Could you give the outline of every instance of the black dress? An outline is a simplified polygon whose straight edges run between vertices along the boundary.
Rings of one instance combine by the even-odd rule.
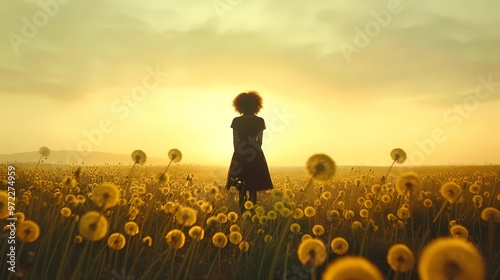
[[[229,169],[226,188],[234,186],[240,191],[256,191],[272,189],[273,187],[267,163],[263,152],[260,145],[257,143],[256,138],[259,132],[265,129],[265,123],[263,118],[256,116],[241,116],[233,119],[231,126],[237,132],[239,140],[234,151]]]

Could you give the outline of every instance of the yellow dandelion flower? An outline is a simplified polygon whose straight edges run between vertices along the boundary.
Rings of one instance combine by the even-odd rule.
[[[80,235],[76,235],[74,238],[74,242],[77,244],[78,244],[82,243],[83,239],[84,238]]]
[[[108,237],[108,241],[107,243],[109,248],[110,248],[113,250],[117,250],[117,251],[122,249],[125,247],[126,241],[125,236],[119,233],[113,233]]]
[[[363,218],[368,218],[369,214],[369,211],[366,209],[361,209],[359,214],[361,214],[359,215]]]
[[[316,267],[324,263],[326,259],[327,255],[327,251],[325,245],[321,240],[312,238],[301,242],[297,250],[297,254],[300,262],[304,265],[310,267]]]
[[[284,210],[285,206],[283,202],[279,201],[275,203],[273,207],[277,212],[280,212],[283,208]]]
[[[472,184],[471,186],[470,184],[469,191],[473,194],[479,194],[479,193],[481,190],[481,186],[477,184]]]
[[[252,201],[246,201],[244,204],[245,209],[250,210],[254,207],[254,205]]]
[[[343,255],[347,252],[349,248],[349,244],[348,243],[344,238],[340,237],[336,237],[331,241],[330,246],[333,252],[338,255]]]
[[[406,219],[410,218],[410,210],[406,208],[402,208],[404,207],[397,209],[397,217],[400,219]]]
[[[473,203],[476,204],[482,204],[484,201],[483,197],[479,195],[474,195],[472,199]]]
[[[252,213],[250,211],[246,211],[242,214],[242,218],[245,220],[251,219],[252,217]]]
[[[263,215],[264,216],[259,216],[259,222],[261,225],[265,225],[268,221],[269,220],[267,216]]]
[[[193,209],[189,207],[183,207],[178,211],[177,211],[175,215],[177,223],[184,226],[190,226],[194,225],[197,219],[196,211]]]
[[[357,256],[347,256],[345,257],[339,258],[329,264],[326,268],[322,276],[322,280],[349,280],[353,279],[372,280],[383,280],[385,279],[377,267],[367,259],[363,257]]]
[[[347,210],[349,211],[345,211],[344,215],[345,219],[350,220],[348,219],[352,219],[355,215],[353,211],[351,210]]]
[[[14,214],[14,218],[16,218],[18,223],[23,223],[21,222],[25,221],[25,214],[22,212],[17,212]]]
[[[82,215],[79,221],[79,230],[80,234],[86,239],[92,241],[96,241],[100,240],[105,237],[108,232],[109,228],[109,224],[107,218],[102,214],[96,211],[89,211]]]
[[[241,252],[247,252],[249,249],[250,244],[246,241],[243,241],[239,243],[239,246],[238,246]]]
[[[316,236],[320,236],[324,234],[325,231],[323,226],[319,225],[314,225],[312,229],[312,233]]]
[[[337,205],[339,209],[344,210],[345,208],[345,202],[343,201],[338,201]]]
[[[131,155],[131,157],[133,160],[135,164],[139,164],[142,165],[146,162],[147,158],[146,154],[141,150],[134,150]]]
[[[312,239],[312,236],[308,234],[304,234],[301,238],[301,240],[302,242],[309,239]]]
[[[418,270],[421,280],[448,279],[456,279],[483,280],[485,275],[485,266],[481,255],[475,246],[460,238],[439,238],[432,241],[424,248],[419,259]]]
[[[204,202],[202,206],[201,205],[200,210],[204,213],[211,213],[213,211],[213,207],[211,203],[207,202]]]
[[[226,236],[225,234],[221,232],[216,232],[212,238],[212,242],[216,247],[221,248],[225,247],[228,241]]]
[[[65,188],[70,189],[76,186],[77,185],[77,181],[73,178],[69,176],[65,176],[62,181],[61,184],[62,184],[61,186]]]
[[[63,207],[60,211],[61,216],[65,218],[70,217],[72,213],[71,209],[70,209],[67,207]]]
[[[243,237],[239,231],[232,231],[229,236],[229,240],[231,243],[236,245],[240,243],[241,242]]]
[[[232,226],[231,224],[230,231],[231,232],[236,231],[240,232],[241,230],[241,229],[237,224],[233,224]]]
[[[310,218],[316,215],[316,211],[315,208],[311,207],[312,206],[307,206],[304,210],[304,215],[309,218]]]
[[[390,154],[391,158],[396,162],[401,164],[405,162],[407,156],[406,155],[405,151],[399,148],[396,148],[392,150]]]
[[[304,213],[302,209],[298,208],[294,209],[292,216],[295,220],[297,220],[301,219],[304,215]]]
[[[130,235],[128,236],[133,236],[139,233],[139,227],[136,222],[130,221],[124,225],[124,230],[125,234]]]
[[[370,200],[365,200],[364,205],[363,203],[364,207],[365,207],[369,209],[372,208],[373,204],[374,203]]]
[[[104,210],[111,208],[117,204],[120,197],[119,188],[112,183],[104,183],[94,188],[92,195],[92,199],[96,204],[99,207]]]
[[[182,157],[182,153],[177,149],[172,149],[168,151],[168,156],[171,161],[176,162],[176,163],[181,161]]]
[[[40,229],[37,223],[31,220],[26,220],[18,224],[18,226],[16,230],[16,235],[17,237],[20,241],[30,243],[35,241],[39,238],[40,234]]]
[[[398,179],[396,183],[396,189],[400,195],[407,197],[410,196],[414,197],[415,196],[419,193],[422,187],[422,184],[419,176],[414,172],[404,172]]]
[[[469,236],[468,230],[465,227],[457,224],[450,227],[450,235],[454,238],[462,238],[467,240]]]
[[[457,183],[453,182],[447,182],[441,186],[440,191],[441,195],[447,200],[451,203],[454,203],[460,196],[462,192],[462,189]]]
[[[269,243],[273,242],[274,239],[273,239],[272,235],[266,234],[264,237],[264,241],[265,243]]]
[[[292,214],[291,210],[285,207],[286,208],[284,208],[280,211],[280,215],[284,217],[288,217]]]
[[[227,214],[227,219],[232,223],[236,223],[238,219],[238,214],[232,211]]]
[[[500,223],[500,211],[497,209],[493,207],[487,207],[483,209],[481,213],[481,219],[483,219],[485,221],[497,223]]]
[[[67,196],[66,194],[65,201],[66,202],[69,204],[71,204],[75,202],[76,201],[76,197],[72,194],[68,194]]]
[[[257,206],[255,209],[256,214],[260,216],[265,214],[265,209],[261,206]]]
[[[433,204],[432,200],[428,199],[426,199],[423,201],[423,205],[427,208],[429,208],[433,206]]]
[[[50,153],[50,149],[48,147],[44,146],[42,146],[39,150],[40,155],[43,157],[48,157]]]
[[[293,233],[299,233],[301,228],[299,224],[297,223],[292,223],[290,226],[290,231]]]
[[[149,247],[153,246],[152,245],[152,238],[149,236],[147,236],[143,238],[141,242],[144,244],[145,244]]]
[[[353,231],[361,230],[362,229],[362,225],[361,222],[357,221],[354,221],[351,226],[352,226]]]
[[[166,241],[168,245],[176,249],[179,249],[183,247],[185,243],[185,236],[183,232],[181,230],[177,229],[173,229],[169,231],[166,236]]]
[[[276,220],[278,216],[278,215],[274,210],[270,210],[269,212],[268,210],[267,217],[270,220]]]
[[[218,222],[222,224],[227,222],[228,218],[227,217],[224,213],[219,213],[217,216],[217,218]]]
[[[199,241],[203,239],[204,237],[204,229],[199,226],[194,226],[190,228],[189,232],[188,232],[190,237],[197,241]]]
[[[372,185],[371,189],[372,193],[377,194],[379,194],[382,190],[382,186],[379,184],[375,184],[373,185]]]
[[[317,180],[325,181],[330,179],[335,174],[336,168],[335,162],[326,154],[315,154],[308,159],[306,165],[306,169],[309,175],[313,178]]]
[[[407,272],[411,270],[414,266],[415,260],[413,253],[406,245],[402,244],[393,244],[390,248],[387,255],[387,261],[390,266],[394,271],[401,272]]]
[[[329,200],[332,196],[331,192],[329,191],[324,191],[321,196],[321,198],[325,200]]]

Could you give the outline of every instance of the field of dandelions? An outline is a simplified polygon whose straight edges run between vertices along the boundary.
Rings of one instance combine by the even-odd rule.
[[[274,190],[259,193],[257,205],[247,200],[244,213],[239,212],[237,188],[225,189],[226,174],[216,175],[212,172],[195,172],[182,164],[182,152],[172,148],[165,157],[165,166],[148,166],[146,154],[140,150],[133,151],[129,165],[78,166],[44,164],[41,159],[50,156],[50,149],[41,147],[39,164],[15,164],[16,272],[12,274],[7,268],[9,245],[6,240],[10,233],[7,191],[9,185],[7,164],[0,164],[0,224],[3,230],[0,240],[1,254],[0,279],[310,279],[481,279],[500,279],[500,236],[498,227],[500,216],[500,166],[444,167],[404,167],[406,155],[402,149],[393,149],[386,158],[390,167],[362,168],[337,167],[328,155],[318,154],[304,160],[305,166],[299,170],[271,170]]]

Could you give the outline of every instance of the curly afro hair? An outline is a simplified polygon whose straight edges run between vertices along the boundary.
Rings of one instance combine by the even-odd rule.
[[[236,111],[241,114],[256,114],[261,110],[263,103],[262,99],[258,92],[256,91],[247,91],[249,92],[245,92],[241,93],[234,99],[232,104]]]

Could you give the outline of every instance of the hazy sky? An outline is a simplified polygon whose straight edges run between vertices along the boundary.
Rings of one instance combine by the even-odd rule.
[[[498,122],[500,115],[500,30],[500,1],[375,1],[223,0],[219,1],[165,0],[7,0],[0,3],[0,153],[27,152],[46,146],[53,150],[79,149],[127,154],[138,148],[153,156],[165,157],[169,149],[177,148],[183,152],[183,163],[228,165],[232,152],[231,119],[237,115],[231,106],[232,99],[241,91],[256,90],[264,97],[264,107],[260,114],[265,120],[264,149],[269,165],[302,165],[312,153],[327,153],[340,165],[390,165],[389,152],[394,148],[402,148],[409,154],[408,164],[467,164],[500,163],[500,134]]]

